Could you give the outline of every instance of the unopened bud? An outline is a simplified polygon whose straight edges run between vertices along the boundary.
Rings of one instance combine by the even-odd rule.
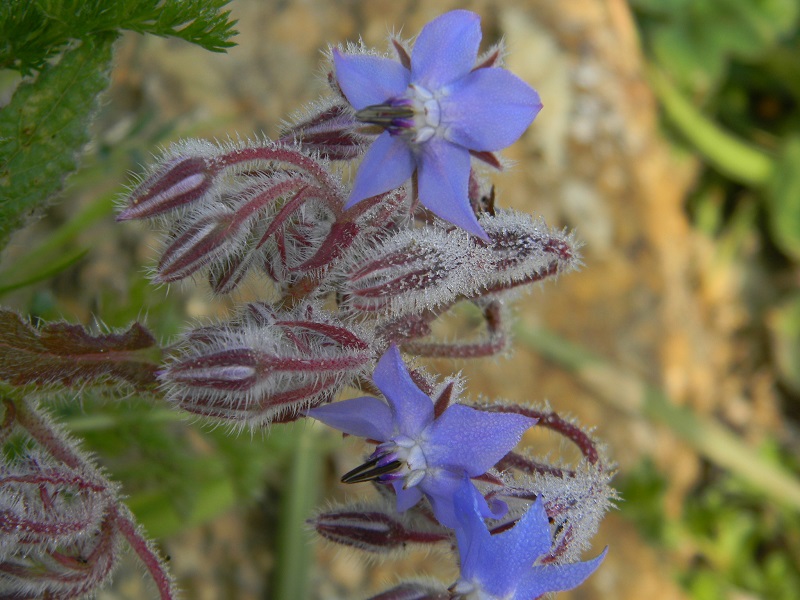
[[[433,544],[450,539],[450,535],[443,527],[433,531],[428,525],[415,525],[412,520],[394,511],[385,512],[378,509],[365,509],[358,507],[340,507],[320,513],[308,522],[319,535],[333,542],[373,553],[386,553],[403,548],[408,544]]]
[[[127,206],[117,217],[118,221],[147,218],[163,214],[181,207],[187,207],[206,195],[213,185],[217,167],[214,160],[203,156],[179,156],[166,162],[132,191],[127,200]]]
[[[299,417],[301,410],[327,399],[348,381],[363,371],[372,361],[373,355],[361,332],[345,326],[321,310],[310,305],[302,305],[289,311],[278,311],[264,304],[253,304],[243,316],[228,324],[203,328],[197,335],[187,334],[180,354],[159,375],[168,399],[187,411],[254,427],[267,424],[277,419],[292,420]]]

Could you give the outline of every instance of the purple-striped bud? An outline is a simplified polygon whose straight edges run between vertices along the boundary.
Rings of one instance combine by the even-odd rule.
[[[158,283],[177,281],[191,275],[234,249],[237,239],[231,229],[235,215],[223,207],[218,207],[213,213],[204,215],[190,223],[180,234],[176,236],[162,254],[154,281]]]
[[[179,354],[159,375],[168,400],[187,411],[252,427],[262,426],[278,419],[284,421],[298,418],[300,411],[330,399],[343,385],[362,372],[372,362],[373,354],[363,332],[341,323],[317,307],[306,304],[289,311],[279,311],[265,304],[252,304],[241,318],[226,324],[203,328],[195,335],[191,332],[186,336]]]
[[[111,575],[116,564],[121,544],[121,537],[116,526],[116,515],[113,510],[108,512],[98,528],[67,544],[59,544],[58,548],[34,548],[9,556],[0,557],[0,580],[2,584],[3,598],[42,598],[75,599],[93,596],[101,586],[105,584]]]
[[[452,596],[443,586],[439,586],[426,582],[406,582],[370,598],[369,600],[451,600]]]
[[[281,140],[293,142],[307,152],[316,154],[329,160],[350,160],[356,158],[362,154],[365,147],[374,141],[375,136],[366,135],[360,131],[361,124],[356,121],[351,111],[342,102],[316,107],[312,114],[302,117],[293,125],[282,133]]]
[[[537,281],[575,268],[580,262],[571,237],[565,233],[549,230],[542,221],[532,221],[528,215],[511,211],[498,211],[497,216],[483,215],[480,223],[491,240],[486,242],[457,229],[449,231],[430,227],[401,231],[378,244],[356,244],[347,256],[341,285],[347,308],[354,311],[377,313],[392,312],[396,315],[415,314],[448,306],[460,299],[473,299]]]
[[[21,464],[14,464],[0,468],[0,559],[19,552],[24,548],[24,553],[36,550],[48,551],[94,534],[98,529],[113,498],[108,489],[106,482],[92,479],[63,465],[42,465],[37,461],[31,460]]]
[[[407,515],[401,514],[390,508],[383,510],[374,507],[370,508],[341,506],[322,512],[308,521],[318,534],[329,541],[372,553],[383,554],[402,549],[409,544],[434,544],[445,541],[451,541],[452,537],[449,531],[443,527],[411,518]]]
[[[345,260],[351,265],[343,280],[343,290],[347,308],[354,311],[377,313],[384,313],[389,310],[401,313],[417,313],[425,308],[447,302],[453,299],[463,281],[464,262],[469,257],[468,234],[461,231],[448,232],[434,229],[402,230],[377,247],[358,246]]]
[[[184,207],[188,207],[206,195],[211,189],[220,166],[211,156],[208,148],[203,147],[206,151],[198,155],[181,155],[168,159],[130,193],[127,199],[127,205],[117,217],[118,221],[154,217]]]

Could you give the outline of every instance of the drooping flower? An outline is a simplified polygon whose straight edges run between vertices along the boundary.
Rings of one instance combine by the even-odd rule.
[[[460,557],[461,577],[450,589],[457,600],[534,600],[547,593],[573,589],[583,583],[598,567],[605,557],[607,549],[597,557],[589,561],[567,564],[553,564],[535,565],[536,561],[550,551],[552,536],[541,494],[512,529],[492,536],[483,521],[479,506],[475,502],[465,482],[455,495],[455,507],[459,526],[455,531]]]
[[[436,418],[432,400],[417,387],[403,362],[397,347],[392,345],[379,361],[373,374],[373,380],[388,402],[371,397],[362,397],[338,402],[309,410],[306,414],[330,426],[349,434],[381,442],[365,464],[344,476],[343,481],[350,483],[370,480],[391,483],[397,495],[397,510],[402,512],[415,505],[423,496],[427,497],[439,522],[452,529],[457,526],[453,500],[465,477],[481,476],[517,444],[525,430],[536,424],[534,419],[511,413],[492,413],[453,403]],[[500,518],[508,509],[503,502],[494,502],[491,508],[471,481],[468,489],[481,514],[487,517]]]
[[[337,82],[360,121],[380,125],[385,129],[368,150],[358,171],[347,206],[402,185],[417,170],[420,202],[438,216],[484,239],[486,235],[476,219],[468,198],[470,151],[483,152],[501,150],[516,141],[530,124],[542,107],[538,93],[516,76],[499,67],[475,67],[481,36],[479,16],[469,11],[455,10],[436,18],[423,28],[413,47],[409,68],[391,59],[368,55],[350,55],[333,50]]]

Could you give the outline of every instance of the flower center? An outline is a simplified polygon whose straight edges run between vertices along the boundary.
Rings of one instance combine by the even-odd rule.
[[[368,461],[343,476],[341,480],[345,483],[355,483],[373,480],[387,482],[404,479],[404,488],[408,489],[417,485],[424,479],[428,466],[424,453],[417,440],[404,436],[398,436],[378,446]]]
[[[356,112],[356,117],[359,121],[380,126],[394,135],[403,135],[410,143],[420,144],[425,143],[438,133],[441,123],[441,108],[438,98],[427,89],[417,85],[411,84],[404,95],[389,100],[383,104],[369,106]]]

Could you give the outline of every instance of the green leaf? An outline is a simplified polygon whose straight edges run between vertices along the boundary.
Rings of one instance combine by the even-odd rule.
[[[135,322],[125,332],[92,335],[81,326],[64,323],[51,323],[35,328],[18,314],[10,310],[0,309],[0,379],[15,386],[33,385],[39,389],[52,387],[56,384],[80,388],[89,383],[110,383],[118,386],[127,384],[135,390],[147,391],[156,388],[156,372],[161,362],[161,350],[154,337],[144,326]]]
[[[774,241],[785,253],[796,260],[800,260],[800,136],[795,135],[786,142],[778,159],[776,168],[767,189],[767,207],[770,227]]]
[[[79,154],[89,139],[88,127],[97,105],[97,97],[108,85],[113,35],[86,41],[65,52],[58,62],[47,66],[35,81],[21,84],[10,102],[0,113],[0,193],[0,249],[6,244],[10,233],[22,225],[27,217],[39,211],[49,199],[61,190],[65,177],[77,168]]]
[[[116,0],[112,2],[105,0],[5,0],[0,7],[0,68],[11,68],[26,74],[42,69],[48,61],[74,40],[84,40],[125,30],[179,38],[219,53],[235,44],[229,39],[236,34],[230,12],[221,10],[231,0]]]
[[[771,312],[767,321],[770,334],[772,349],[778,371],[782,381],[796,393],[800,393],[800,294],[796,294],[780,306]]]

